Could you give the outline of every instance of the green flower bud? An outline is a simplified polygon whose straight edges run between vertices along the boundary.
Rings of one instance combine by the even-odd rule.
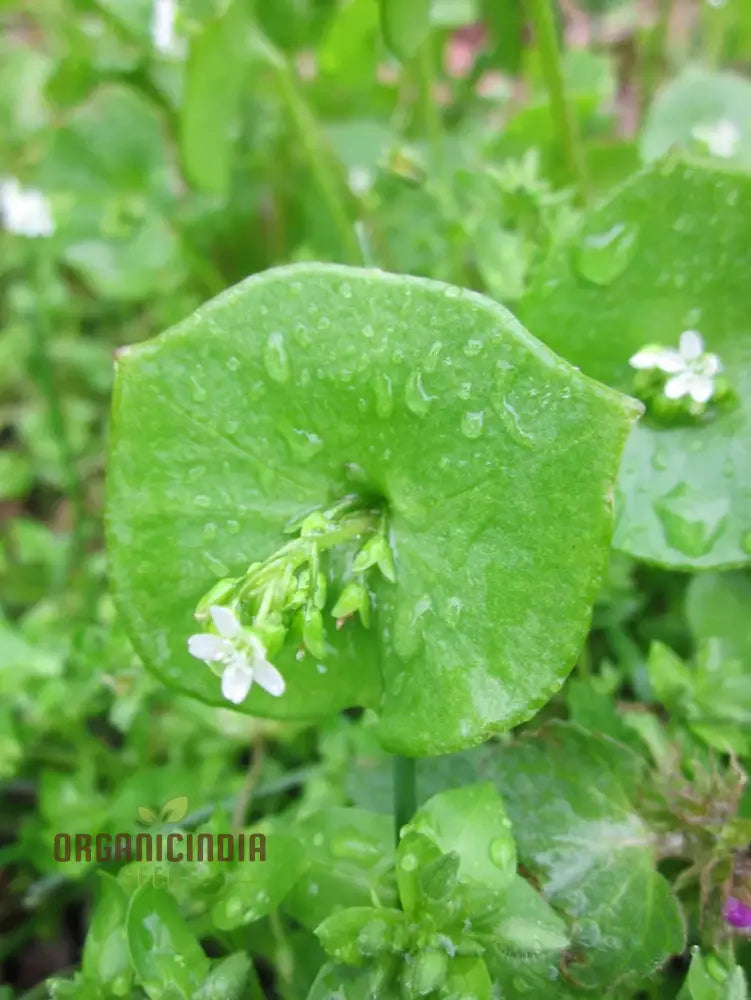
[[[197,620],[202,621],[208,620],[210,607],[217,605],[222,606],[230,604],[238,583],[237,579],[231,578],[223,578],[218,581],[200,600],[194,612],[194,616]]]

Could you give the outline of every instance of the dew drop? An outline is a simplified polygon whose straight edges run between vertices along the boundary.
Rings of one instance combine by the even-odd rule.
[[[585,236],[578,250],[577,259],[577,267],[582,276],[593,283],[600,285],[609,284],[626,270],[636,251],[639,231],[637,226],[631,223],[621,222],[614,225],[605,231]]]
[[[442,344],[439,340],[432,344],[425,361],[424,366],[426,372],[431,373],[435,372],[439,361],[442,348]]]
[[[227,367],[230,371],[234,372],[238,370],[240,366],[240,359],[233,355],[228,358],[226,363]]]
[[[405,387],[405,401],[408,408],[415,415],[422,418],[427,414],[433,397],[428,395],[423,385],[420,371],[416,370],[410,374]]]
[[[466,356],[472,358],[477,356],[482,352],[484,345],[482,340],[475,338],[471,338],[464,344],[464,352]]]
[[[291,428],[285,432],[285,437],[292,453],[295,458],[302,461],[307,461],[323,449],[323,441],[319,435],[311,431],[300,428]]]
[[[417,856],[411,853],[406,853],[400,862],[400,866],[403,870],[408,872],[413,871],[417,868],[418,862]]]
[[[513,840],[509,837],[501,837],[493,839],[489,846],[489,853],[491,862],[498,868],[502,870],[506,870],[514,865],[515,861],[515,852]]]
[[[295,331],[294,332],[297,343],[302,347],[308,347],[312,342],[312,336],[310,330],[305,324],[298,322],[295,327]]]
[[[205,541],[209,541],[214,539],[217,535],[218,531],[216,524],[212,522],[208,522],[204,527],[202,532],[202,536]]]
[[[374,329],[372,325],[366,324],[362,329],[363,336],[367,339],[372,339],[374,336]]]
[[[240,523],[236,520],[231,519],[226,522],[226,529],[228,534],[234,535],[239,533],[240,527]]]
[[[194,497],[194,502],[196,506],[202,508],[208,508],[211,504],[211,500],[209,496],[204,494],[199,494]]]
[[[207,392],[205,388],[197,382],[192,375],[190,379],[191,383],[191,395],[193,400],[198,403],[204,402],[207,397]]]
[[[347,299],[351,298],[353,293],[351,285],[347,282],[344,282],[340,287],[340,292],[342,296]]]
[[[472,382],[464,382],[459,385],[458,394],[459,398],[465,400],[469,399],[472,393]]]
[[[275,382],[284,383],[289,379],[290,372],[289,361],[284,343],[283,335],[277,331],[271,333],[268,337],[264,353],[264,364],[269,375]]]
[[[381,858],[382,853],[378,844],[365,838],[354,828],[346,828],[337,832],[331,839],[329,848],[332,855],[337,858],[354,860],[368,867],[373,865]]]
[[[483,434],[484,428],[484,413],[481,411],[468,411],[463,414],[461,424],[461,429],[464,436],[470,439],[477,439]]]
[[[384,373],[380,373],[374,376],[371,383],[375,397],[376,414],[383,419],[389,418],[393,412],[393,389],[391,379]]]
[[[701,501],[692,496],[686,484],[680,484],[654,504],[662,525],[668,543],[690,558],[697,558],[707,554],[722,531],[727,518],[727,498]]]

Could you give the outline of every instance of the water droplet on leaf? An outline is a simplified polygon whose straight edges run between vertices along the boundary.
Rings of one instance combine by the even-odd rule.
[[[371,382],[375,397],[376,412],[379,417],[383,419],[389,418],[393,412],[393,390],[391,380],[385,373],[379,373],[373,377]]]
[[[599,285],[609,284],[625,271],[636,251],[638,236],[638,227],[632,223],[621,222],[614,225],[605,231],[585,236],[578,250],[577,259],[577,266],[581,275],[588,280]]]
[[[275,382],[284,383],[289,379],[290,372],[289,361],[284,343],[283,335],[279,331],[269,334],[264,354],[264,364],[269,375]]]
[[[479,438],[483,434],[484,426],[484,413],[481,411],[465,412],[462,417],[461,426],[462,433],[468,438],[473,439]]]
[[[416,370],[410,374],[405,387],[405,401],[408,408],[415,415],[422,418],[427,414],[433,397],[429,396],[423,385],[420,371]]]

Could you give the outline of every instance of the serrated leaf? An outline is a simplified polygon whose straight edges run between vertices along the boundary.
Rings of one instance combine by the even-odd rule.
[[[665,879],[656,871],[655,837],[631,803],[642,763],[624,747],[607,738],[596,736],[570,724],[553,723],[536,735],[504,748],[497,754],[496,779],[514,823],[520,859],[538,880],[543,897],[569,921],[571,938],[569,973],[580,985],[593,989],[610,987],[627,974],[645,975],[685,947],[685,931],[682,913]],[[549,962],[535,973],[545,979]]]
[[[114,589],[134,642],[149,666],[170,685],[214,704],[222,704],[219,680],[187,654],[194,605],[215,580],[269,555],[282,541],[284,524],[352,489],[365,490],[387,498],[391,537],[399,559],[398,581],[374,580],[377,614],[369,633],[358,623],[328,631],[324,670],[315,670],[291,642],[274,658],[287,683],[284,697],[274,699],[255,685],[242,710],[275,717],[310,718],[356,704],[379,709],[382,741],[389,749],[419,756],[468,746],[531,716],[559,687],[579,651],[607,553],[611,519],[609,492],[634,411],[631,402],[587,380],[541,347],[503,308],[481,296],[424,280],[325,265],[299,265],[252,277],[153,342],[131,348],[119,358],[114,404],[107,518]]]
[[[641,559],[680,569],[718,568],[747,563],[751,557],[747,507],[751,488],[751,467],[745,458],[751,433],[751,287],[747,281],[751,258],[747,235],[751,220],[751,177],[672,159],[653,165],[624,184],[605,203],[586,214],[581,232],[558,248],[540,270],[520,309],[531,330],[590,375],[628,392],[634,376],[628,358],[649,343],[677,345],[680,333],[687,328],[699,329],[708,350],[719,354],[736,398],[707,420],[668,426],[645,417],[634,430],[626,447],[616,497],[615,546]]]

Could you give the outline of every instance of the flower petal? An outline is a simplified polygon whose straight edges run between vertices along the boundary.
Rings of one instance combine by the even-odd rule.
[[[228,608],[214,605],[210,607],[210,613],[213,623],[220,635],[227,637],[234,637],[242,632],[242,628],[234,612]]]
[[[711,376],[707,376],[699,374],[691,374],[690,393],[694,401],[698,403],[705,403],[712,397],[714,390],[714,382]]]
[[[680,354],[685,361],[691,361],[697,359],[704,352],[704,343],[700,333],[694,330],[685,330],[680,334],[679,344]]]
[[[680,352],[670,348],[666,348],[660,352],[658,364],[659,369],[667,374],[677,374],[686,370],[686,361]]]
[[[208,633],[201,633],[190,636],[188,640],[188,650],[191,655],[206,662],[217,660],[221,658],[225,651],[225,641],[218,636]]]
[[[669,399],[677,399],[690,394],[694,377],[692,373],[684,371],[675,375],[667,381],[664,390],[665,396]]]
[[[227,667],[222,676],[221,683],[222,694],[226,699],[235,704],[241,703],[247,696],[251,688],[253,680],[253,672],[244,660],[237,659]]]
[[[632,356],[629,360],[629,364],[636,369],[651,369],[659,367],[659,361],[662,354],[664,353],[662,349],[654,348],[645,348]]]
[[[751,930],[751,909],[736,897],[730,897],[726,900],[723,913],[726,921],[734,927],[745,930]]]
[[[286,686],[284,679],[278,670],[270,663],[264,660],[255,665],[253,673],[255,681],[270,694],[276,697],[280,696],[284,693]]]
[[[704,355],[703,362],[701,368],[702,374],[713,376],[718,374],[723,370],[723,366],[718,356],[714,354],[709,353]]]

